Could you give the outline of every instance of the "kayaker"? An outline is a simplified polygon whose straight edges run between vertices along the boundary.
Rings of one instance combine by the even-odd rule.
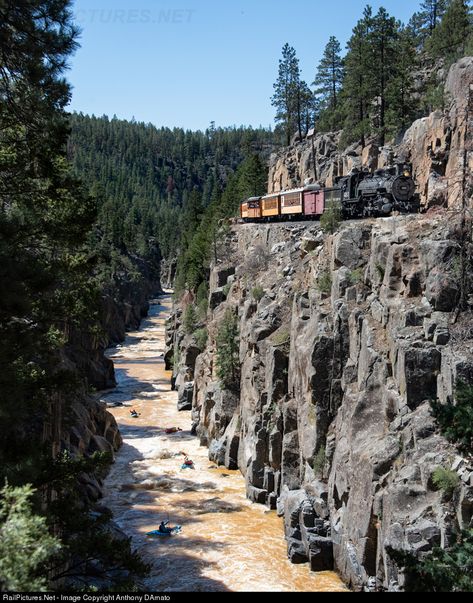
[[[168,523],[168,521],[164,521],[164,519],[159,526],[159,528],[158,528],[161,533],[168,533],[172,532],[172,529],[166,527]]]

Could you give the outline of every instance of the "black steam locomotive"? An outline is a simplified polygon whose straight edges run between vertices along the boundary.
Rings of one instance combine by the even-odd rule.
[[[390,215],[392,211],[398,211],[404,213],[418,212],[420,208],[420,198],[415,192],[415,183],[411,176],[411,167],[406,164],[397,164],[393,166],[377,170],[373,173],[354,169],[348,176],[340,177],[335,180],[335,186],[331,189],[334,200],[336,199],[340,202],[343,214],[347,218]]]

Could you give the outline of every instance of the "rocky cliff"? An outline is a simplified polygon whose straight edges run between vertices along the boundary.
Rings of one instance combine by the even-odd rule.
[[[111,344],[123,341],[127,330],[138,328],[141,320],[148,312],[150,298],[161,293],[160,276],[160,253],[156,252],[156,261],[145,261],[136,257],[130,257],[130,264],[135,270],[134,276],[124,271],[115,275],[114,284],[103,288],[98,311],[101,319],[101,330],[96,333],[71,325],[66,333],[67,342],[58,359],[58,367],[75,376],[77,384],[66,398],[64,393],[51,401],[47,419],[41,427],[43,441],[52,442],[52,456],[67,449],[73,456],[91,455],[95,452],[109,452],[113,455],[121,445],[122,441],[118,426],[113,416],[107,411],[105,403],[89,393],[91,387],[100,390],[115,387],[114,363],[105,356],[105,350]],[[82,474],[81,478],[84,492],[89,499],[95,501],[102,496],[102,485],[98,476]]]
[[[115,275],[114,282],[103,287],[99,311],[101,326],[101,331],[94,334],[77,328],[71,328],[67,334],[68,342],[65,350],[67,357],[71,360],[79,374],[86,378],[89,384],[99,391],[115,386],[113,363],[105,357],[105,349],[111,345],[119,343],[124,340],[127,331],[137,329],[142,319],[148,314],[149,299],[162,293],[160,268],[161,258],[157,250],[155,261],[146,261],[140,258],[131,256],[129,260],[134,270],[134,274],[124,271]]]
[[[309,562],[312,570],[336,569],[355,590],[402,590],[404,577],[390,556],[390,548],[420,555],[437,545],[448,545],[454,531],[471,524],[473,509],[473,469],[440,434],[430,411],[430,400],[451,401],[457,380],[473,383],[473,363],[470,313],[457,315],[455,310],[459,294],[460,231],[454,221],[442,212],[434,216],[408,216],[343,223],[335,235],[324,235],[317,224],[241,224],[233,227],[227,243],[233,259],[212,269],[208,318],[208,340],[203,354],[194,337],[181,333],[179,312],[169,321],[167,361],[173,358],[182,407],[191,405],[194,428],[213,461],[244,473],[249,499],[276,509],[284,519],[289,558],[296,563]],[[238,315],[240,380],[239,391],[224,389],[216,375],[216,336],[224,314],[229,307]],[[431,477],[438,467],[458,474],[459,483],[453,496],[437,489]]]
[[[473,167],[473,147],[471,143],[473,128],[473,57],[465,57],[452,66],[446,79],[445,89],[446,107],[445,111],[437,111],[415,122],[407,131],[399,143],[379,147],[372,141],[365,147],[355,144],[344,150],[339,149],[340,133],[320,134],[271,156],[268,186],[269,192],[292,188],[317,181],[328,186],[332,185],[335,177],[346,174],[353,168],[362,166],[376,169],[391,164],[393,160],[408,161],[413,164],[413,172],[423,204],[427,206],[439,205],[454,208],[460,206],[464,165],[470,172]]]

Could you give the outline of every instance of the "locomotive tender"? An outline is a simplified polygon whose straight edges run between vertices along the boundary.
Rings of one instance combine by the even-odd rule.
[[[354,169],[349,175],[336,178],[334,186],[325,188],[315,185],[269,194],[262,197],[252,197],[241,203],[240,214],[242,221],[298,219],[317,219],[329,208],[335,206],[340,208],[343,218],[389,216],[393,210],[405,213],[419,212],[420,206],[419,196],[415,191],[415,184],[411,176],[411,170],[408,164],[401,163],[387,168],[379,169],[372,173],[367,170]]]

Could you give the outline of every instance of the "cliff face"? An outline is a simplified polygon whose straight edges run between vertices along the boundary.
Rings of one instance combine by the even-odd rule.
[[[317,224],[234,225],[227,244],[233,258],[227,264],[214,267],[211,279],[207,347],[201,355],[194,339],[179,332],[179,314],[170,323],[168,355],[181,361],[175,369],[182,398],[192,404],[194,428],[214,461],[230,468],[239,468],[246,477],[248,498],[276,509],[284,516],[289,558],[295,562],[309,561],[313,570],[330,569],[333,565],[355,589],[402,589],[404,579],[389,554],[389,547],[418,554],[449,543],[453,530],[469,525],[473,511],[473,471],[439,433],[431,415],[429,399],[450,400],[457,380],[473,381],[471,334],[460,319],[453,325],[459,292],[458,277],[459,236],[456,226],[443,213],[435,217],[411,216],[343,223],[336,235],[324,235]],[[224,390],[216,376],[215,337],[227,307],[238,315],[241,375],[239,391]],[[459,472],[460,484],[453,499],[433,487],[432,472],[439,467]]]
[[[162,293],[160,277],[160,254],[157,252],[155,262],[146,262],[139,258],[131,257],[130,260],[138,275],[133,281],[126,273],[116,275],[114,285],[103,289],[101,300],[101,306],[99,310],[101,322],[101,333],[95,335],[73,328],[68,334],[68,343],[65,351],[68,358],[74,365],[79,374],[86,377],[89,384],[99,390],[110,388],[115,386],[113,363],[105,357],[105,349],[124,340],[127,331],[137,329],[142,319],[147,315],[150,298]]]
[[[379,148],[374,142],[363,148],[356,143],[343,151],[339,150],[340,133],[330,133],[318,135],[313,139],[302,142],[271,156],[268,185],[268,192],[291,188],[318,181],[330,187],[336,176],[347,174],[353,167],[367,167],[375,169],[391,164],[393,160],[408,161],[413,164],[413,172],[423,204],[428,206],[441,205],[453,208],[461,206],[461,190],[464,165],[471,171],[473,167],[473,147],[471,143],[473,128],[473,93],[470,88],[473,84],[473,57],[465,57],[451,67],[445,84],[446,110],[432,113],[427,117],[417,120],[407,131],[399,144]]]
[[[95,334],[72,327],[67,333],[68,343],[62,351],[58,364],[82,381],[81,385],[70,393],[67,400],[60,398],[51,401],[48,418],[42,425],[42,440],[52,442],[52,456],[66,449],[74,456],[90,455],[97,451],[115,453],[121,445],[122,441],[118,426],[112,414],[107,411],[105,403],[88,393],[89,385],[99,390],[115,387],[114,363],[105,356],[105,350],[110,344],[122,341],[125,337],[127,330],[138,328],[141,320],[148,312],[150,297],[161,293],[159,264],[161,259],[158,251],[155,262],[145,262],[138,258],[130,258],[134,268],[139,272],[139,277],[132,281],[128,274],[116,275],[115,287],[103,290],[100,309],[102,332]],[[83,474],[81,480],[86,496],[94,501],[100,498],[102,493],[102,484],[96,476]]]

